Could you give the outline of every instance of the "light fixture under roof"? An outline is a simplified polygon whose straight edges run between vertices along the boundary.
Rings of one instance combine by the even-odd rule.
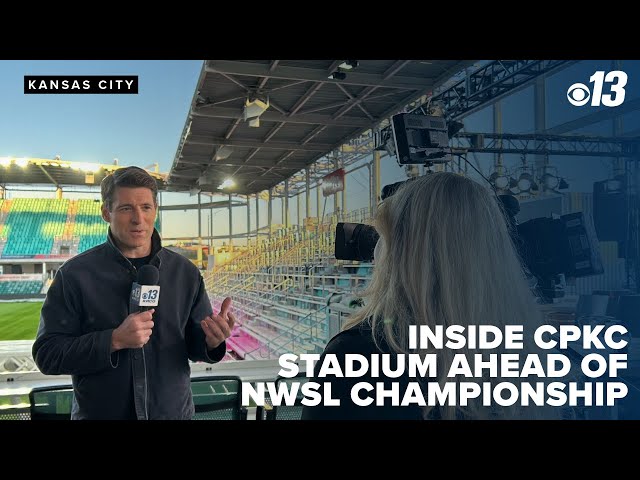
[[[249,120],[249,127],[260,127],[259,117],[269,108],[269,100],[265,100],[258,98],[247,98],[245,104],[243,114],[243,118],[245,121]]]
[[[338,70],[329,75],[328,77],[329,79],[338,80],[342,80],[346,79],[346,73],[342,71]]]
[[[540,183],[542,186],[543,190],[558,193],[561,193],[557,191],[563,189],[568,189],[568,184],[563,178],[559,176],[557,167],[547,164],[543,166],[543,173],[539,179]]]
[[[337,67],[344,70],[350,70],[354,68],[357,68],[359,64],[358,60],[346,60],[342,63]]]
[[[538,190],[538,186],[531,174],[527,172],[523,172],[520,176],[517,181],[517,187],[521,193],[529,193]]]
[[[234,186],[235,186],[235,182],[232,179],[228,178],[229,179],[225,179],[222,184],[218,186],[218,189],[222,190],[226,188],[230,188]]]
[[[505,173],[501,173],[497,172],[492,173],[488,180],[494,185],[494,187],[501,190],[505,190],[509,187],[510,181],[509,177]]]
[[[217,149],[214,156],[214,160],[217,161],[223,160],[229,157],[233,151],[233,147],[225,145],[218,147]]]
[[[545,188],[546,189],[553,190],[557,188],[559,184],[560,180],[558,177],[549,173],[545,173],[541,178],[541,180]]]

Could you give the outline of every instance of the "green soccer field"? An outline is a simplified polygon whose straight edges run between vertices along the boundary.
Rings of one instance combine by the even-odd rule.
[[[19,340],[34,340],[37,331],[42,303],[40,302],[17,302],[13,303],[0,303],[0,341]]]

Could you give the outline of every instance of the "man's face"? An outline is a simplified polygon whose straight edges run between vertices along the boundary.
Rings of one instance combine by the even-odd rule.
[[[119,248],[126,257],[134,258],[149,255],[151,246],[151,237],[153,233],[157,207],[150,189],[143,187],[130,188],[126,187],[116,187],[110,211],[103,206],[102,211],[102,218],[110,224],[111,231]]]

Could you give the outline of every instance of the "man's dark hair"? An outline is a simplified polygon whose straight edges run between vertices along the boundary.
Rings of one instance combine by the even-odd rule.
[[[150,189],[153,195],[155,205],[157,205],[157,198],[158,188],[155,179],[147,172],[143,169],[135,166],[131,166],[118,169],[112,174],[105,177],[101,183],[101,194],[102,200],[106,208],[111,211],[112,204],[114,197],[116,187],[138,188],[142,187]]]

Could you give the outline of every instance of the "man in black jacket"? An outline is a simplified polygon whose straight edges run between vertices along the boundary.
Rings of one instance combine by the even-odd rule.
[[[226,353],[225,339],[229,337],[235,321],[233,314],[228,311],[232,299],[226,298],[219,313],[214,316],[201,273],[188,259],[162,247],[160,237],[154,226],[157,210],[157,183],[147,172],[137,167],[120,168],[104,179],[101,186],[103,219],[110,224],[107,241],[67,261],[57,273],[42,307],[40,323],[32,354],[38,367],[45,375],[71,374],[74,390],[72,419],[190,419],[194,412],[190,383],[189,360],[213,363],[220,361]],[[130,297],[137,270],[144,265],[152,265],[159,269],[160,298],[157,307],[141,313]]]

